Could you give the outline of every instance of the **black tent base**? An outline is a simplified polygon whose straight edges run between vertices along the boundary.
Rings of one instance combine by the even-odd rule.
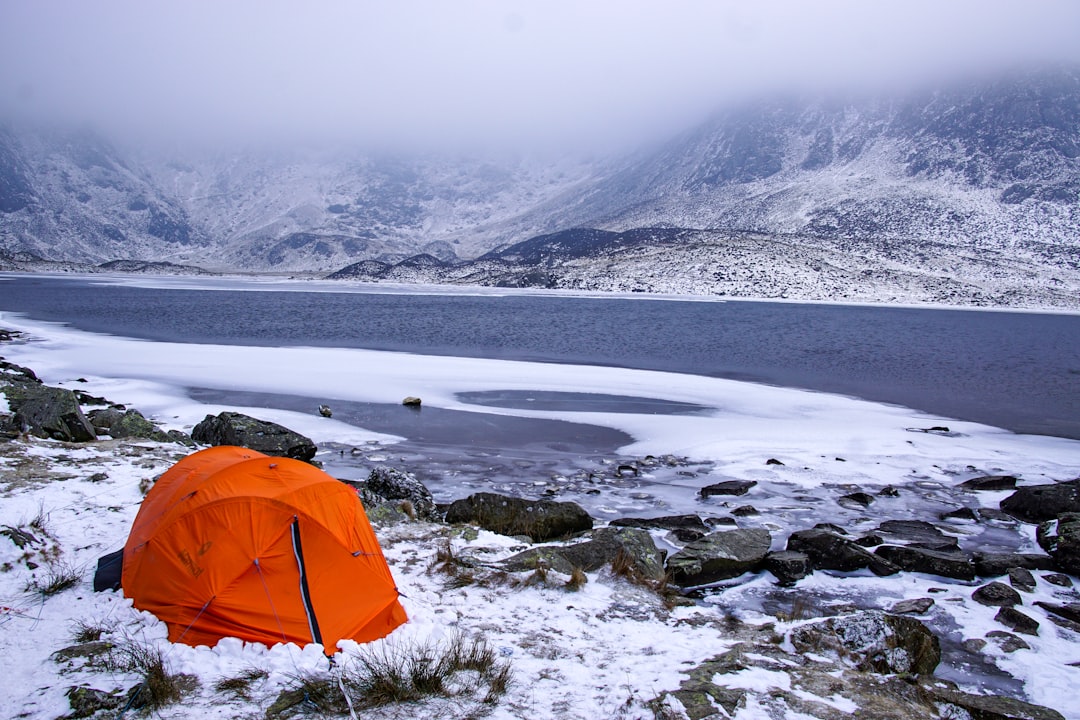
[[[102,556],[98,561],[93,583],[94,591],[117,590],[121,588],[121,583],[123,563],[123,548],[112,553]]]

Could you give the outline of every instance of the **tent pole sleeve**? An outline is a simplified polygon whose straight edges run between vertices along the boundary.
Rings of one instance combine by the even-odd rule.
[[[300,593],[313,642],[322,644],[323,641],[311,599],[302,549],[298,517],[294,515],[291,529],[293,550],[298,566],[300,581]]]

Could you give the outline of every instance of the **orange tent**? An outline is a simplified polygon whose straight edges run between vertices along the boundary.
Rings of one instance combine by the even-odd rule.
[[[170,642],[214,646],[223,636],[261,643],[320,643],[332,654],[342,638],[365,642],[382,637],[407,620],[395,584],[373,531],[354,490],[308,463],[232,446],[216,446],[188,455],[166,471],[149,491],[137,515],[123,553],[122,588],[136,608],[153,613],[168,625]]]

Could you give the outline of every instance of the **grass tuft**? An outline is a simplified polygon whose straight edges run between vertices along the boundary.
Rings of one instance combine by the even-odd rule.
[[[46,597],[50,597],[78,585],[81,580],[81,572],[65,562],[57,561],[50,561],[41,578],[35,576],[29,581],[25,588],[27,592],[39,593]]]
[[[251,701],[250,690],[253,684],[269,677],[269,672],[256,668],[251,668],[234,677],[221,679],[213,686],[216,692],[232,696],[239,700],[247,702]]]
[[[579,591],[588,581],[588,577],[582,568],[575,566],[572,570],[570,577],[565,584],[565,588],[570,591]]]
[[[192,675],[170,673],[166,664],[164,655],[158,647],[136,642],[125,642],[113,651],[112,666],[116,669],[133,673],[141,677],[140,681],[129,693],[129,703],[131,707],[151,712],[178,702],[197,688],[198,682],[196,677]]]

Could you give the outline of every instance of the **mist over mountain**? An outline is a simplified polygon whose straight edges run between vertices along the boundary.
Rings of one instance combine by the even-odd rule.
[[[115,147],[91,130],[44,132],[10,123],[0,130],[0,249],[56,261],[166,261],[219,271],[336,272],[338,277],[600,289],[780,295],[814,285],[821,295],[903,274],[912,298],[947,300],[957,285],[992,282],[996,274],[1014,297],[1029,285],[1067,294],[1078,286],[1080,247],[1080,70],[1058,66],[903,93],[779,95],[730,107],[697,126],[645,151],[598,159],[536,154],[379,154],[347,150],[277,148],[273,152],[165,153]],[[577,227],[612,233],[602,242]],[[927,290],[945,276],[951,289]]]

